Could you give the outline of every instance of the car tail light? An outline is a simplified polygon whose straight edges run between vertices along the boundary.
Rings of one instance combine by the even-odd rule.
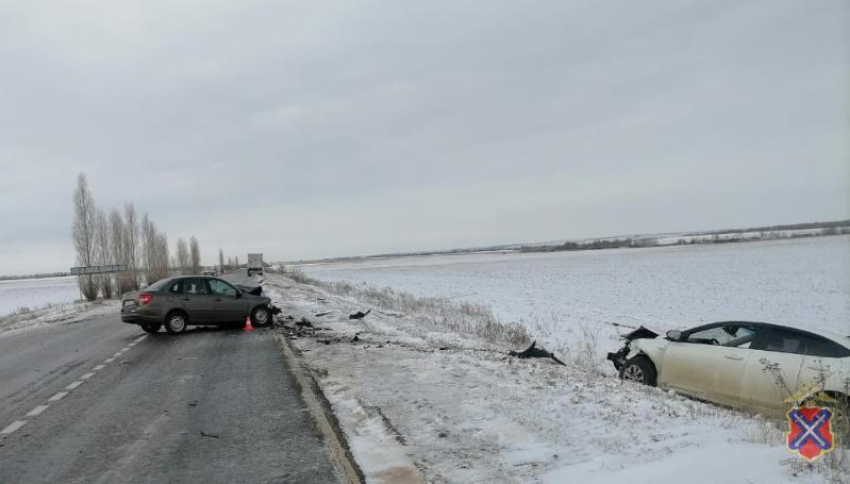
[[[153,298],[153,295],[149,293],[142,293],[139,297],[139,301],[140,305],[145,305],[149,303]]]

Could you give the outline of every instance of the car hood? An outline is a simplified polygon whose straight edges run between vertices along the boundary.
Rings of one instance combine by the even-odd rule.
[[[256,296],[262,296],[262,286],[254,286],[236,285],[236,287],[245,293]]]
[[[657,338],[660,334],[643,326],[640,327],[628,333],[620,336],[628,341],[632,341],[636,339],[650,339]]]

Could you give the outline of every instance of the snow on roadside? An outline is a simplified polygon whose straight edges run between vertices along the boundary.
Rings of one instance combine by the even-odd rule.
[[[0,317],[0,337],[16,334],[52,325],[77,322],[81,320],[108,314],[115,314],[119,307],[120,302],[116,300],[98,301],[89,302],[79,301],[71,303],[50,304],[32,309],[20,310]]]
[[[346,315],[364,307],[362,301],[329,293],[325,288],[297,283],[280,276],[268,276],[264,290],[283,311],[283,315],[309,318],[318,328],[314,337],[302,337],[292,340],[324,390],[368,482],[383,483],[416,482],[552,482],[678,482],[685,479],[691,484],[723,482],[780,483],[825,482],[813,472],[794,475],[784,462],[792,456],[782,446],[782,434],[756,418],[576,368],[556,366],[540,360],[514,360],[486,345],[473,345],[468,335],[431,337],[432,331],[416,329],[416,318],[377,307],[364,320],[350,321]]]

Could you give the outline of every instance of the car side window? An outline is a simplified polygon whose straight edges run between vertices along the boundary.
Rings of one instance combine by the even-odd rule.
[[[178,281],[171,285],[171,286],[168,290],[169,293],[174,294],[182,294],[182,280],[178,280]]]
[[[802,341],[803,345],[803,354],[809,356],[836,358],[840,358],[850,356],[850,350],[830,340],[814,335],[803,335]]]
[[[209,291],[205,283],[202,279],[184,279],[183,282],[183,294],[202,295],[209,295]]]
[[[235,297],[238,291],[232,286],[223,281],[216,279],[210,279],[209,283],[211,290],[214,295],[231,297]]]
[[[750,327],[737,325],[725,325],[723,326],[717,326],[694,332],[689,334],[686,341],[692,343],[715,345],[730,347],[749,348],[756,335],[755,329]]]
[[[785,353],[802,354],[803,350],[803,334],[795,331],[780,329],[771,329],[765,336],[762,346],[763,350],[768,351]]]

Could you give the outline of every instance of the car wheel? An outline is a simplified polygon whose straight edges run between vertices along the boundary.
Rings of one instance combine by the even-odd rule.
[[[627,361],[620,370],[619,375],[620,379],[652,386],[656,386],[657,372],[652,362],[645,356],[639,355]]]
[[[165,327],[167,332],[171,334],[178,334],[184,332],[186,329],[188,322],[186,315],[183,312],[176,311],[169,314],[166,319]]]
[[[270,325],[272,320],[271,313],[268,308],[260,306],[254,309],[251,314],[251,320],[252,326],[259,327],[265,327]]]
[[[149,324],[144,324],[140,325],[142,330],[148,333],[157,333],[160,329],[163,326],[159,323],[147,323]]]

